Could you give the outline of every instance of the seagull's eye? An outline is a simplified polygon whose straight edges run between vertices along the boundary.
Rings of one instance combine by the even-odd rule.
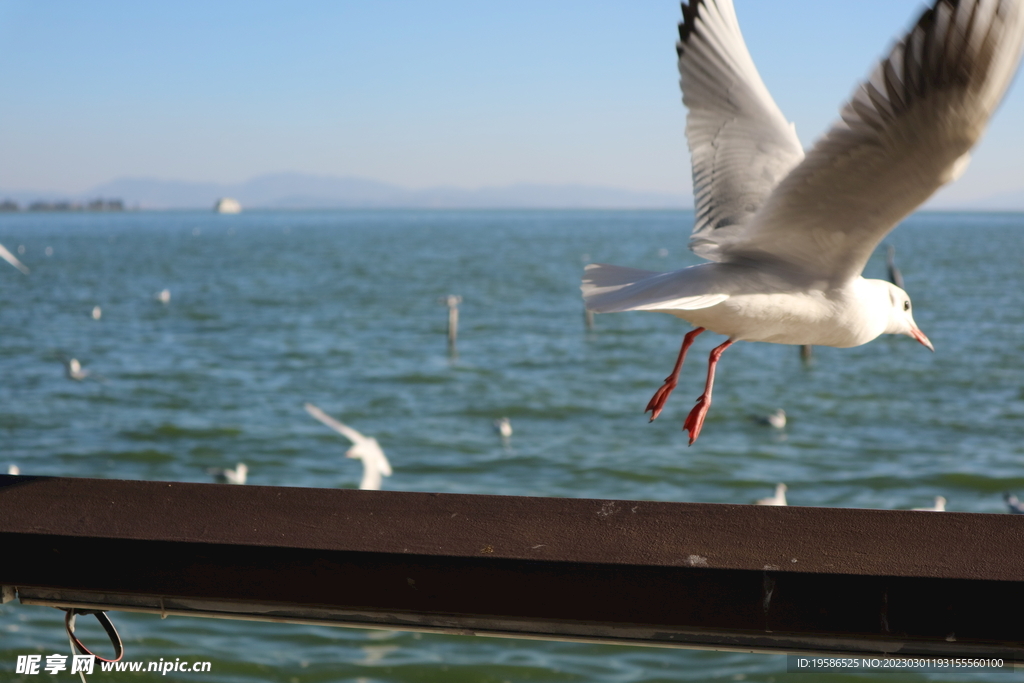
[[[908,300],[904,302],[904,311],[909,311],[911,307],[911,304],[909,300]]]

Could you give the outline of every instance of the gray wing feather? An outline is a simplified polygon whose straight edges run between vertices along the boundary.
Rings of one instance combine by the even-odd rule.
[[[805,156],[792,125],[787,122],[762,81],[743,39],[731,0],[692,0],[682,5],[684,20],[679,26],[678,63],[683,100],[688,110],[686,133],[692,157],[695,204],[695,223],[689,246],[696,254],[711,260],[723,260],[718,245],[724,240],[742,236],[743,229],[778,184]]]
[[[930,197],[940,186],[960,176],[969,159],[969,151],[978,140],[1016,72],[1024,40],[1024,0],[938,0],[894,47],[842,110],[841,118],[776,189],[740,239],[719,245],[727,260],[773,262],[809,276],[839,283],[859,275],[875,247],[896,224]]]

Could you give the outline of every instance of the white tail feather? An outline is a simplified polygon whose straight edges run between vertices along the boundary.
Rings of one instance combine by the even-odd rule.
[[[674,280],[680,273],[660,273],[605,264],[592,264],[587,266],[581,288],[587,309],[597,313],[606,313],[639,310],[651,311],[666,310],[696,310],[711,307],[729,298],[728,294],[710,293],[679,297],[679,287],[672,286],[664,287],[668,280]],[[659,289],[664,289],[664,295],[660,294]]]

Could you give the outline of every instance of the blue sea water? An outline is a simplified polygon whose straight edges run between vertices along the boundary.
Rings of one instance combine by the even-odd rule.
[[[685,212],[537,211],[341,211],[333,212],[253,212],[235,216],[179,212],[0,215],[0,241],[32,267],[28,277],[0,262],[0,469],[16,463],[24,474],[208,482],[207,468],[247,462],[252,484],[315,487],[356,487],[360,464],[342,457],[346,444],[302,410],[306,400],[379,440],[396,470],[384,485],[390,490],[707,502],[752,502],[786,481],[790,504],[891,509],[924,506],[943,494],[950,510],[1000,514],[1002,491],[1024,491],[1024,214],[916,214],[890,236],[920,325],[936,346],[935,355],[908,338],[884,338],[855,349],[816,348],[811,366],[804,366],[794,347],[742,343],[727,350],[718,369],[714,403],[699,442],[689,449],[681,424],[704,382],[704,356],[722,338],[700,337],[664,414],[650,426],[642,410],[671,367],[687,325],[669,316],[647,313],[598,315],[594,331],[585,330],[578,287],[583,265],[591,260],[665,271],[698,262],[684,247],[693,217]],[[786,679],[784,657],[384,632],[114,613],[131,660],[211,660],[212,673],[164,679],[218,682],[543,682],[769,681]],[[33,681],[13,674],[15,654],[67,652],[59,611],[14,603],[0,607],[0,680]],[[447,352],[443,295],[463,296],[457,358]],[[64,377],[62,358],[77,357],[94,375],[80,384]],[[782,406],[791,418],[785,431],[772,430],[752,420]],[[492,432],[492,419],[509,416],[515,433],[506,445]],[[867,265],[867,277],[886,277],[883,252]],[[872,680],[952,680],[936,674]],[[166,306],[154,298],[165,287],[173,296]]]

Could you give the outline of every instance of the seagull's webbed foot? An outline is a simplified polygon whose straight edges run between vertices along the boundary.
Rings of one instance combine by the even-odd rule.
[[[707,380],[704,393],[698,398],[696,404],[689,414],[682,428],[690,433],[689,445],[693,444],[699,436],[707,413],[711,405],[712,395],[716,366],[724,350],[735,342],[730,339],[712,350],[710,355]]]
[[[676,388],[677,384],[676,377],[670,376],[665,382],[657,391],[647,405],[645,412],[651,412],[650,422],[653,422],[660,414],[671,392]]]
[[[689,432],[689,445],[693,444],[699,436],[706,416],[711,404],[710,396],[706,394],[702,394],[697,400],[696,404],[689,414],[684,423],[683,430]]]
[[[650,422],[654,421],[660,414],[670,395],[677,385],[680,372],[687,352],[696,337],[703,332],[706,328],[696,328],[685,335],[676,363],[671,374],[665,379],[664,383],[656,392],[645,409],[645,413],[651,412]]]

